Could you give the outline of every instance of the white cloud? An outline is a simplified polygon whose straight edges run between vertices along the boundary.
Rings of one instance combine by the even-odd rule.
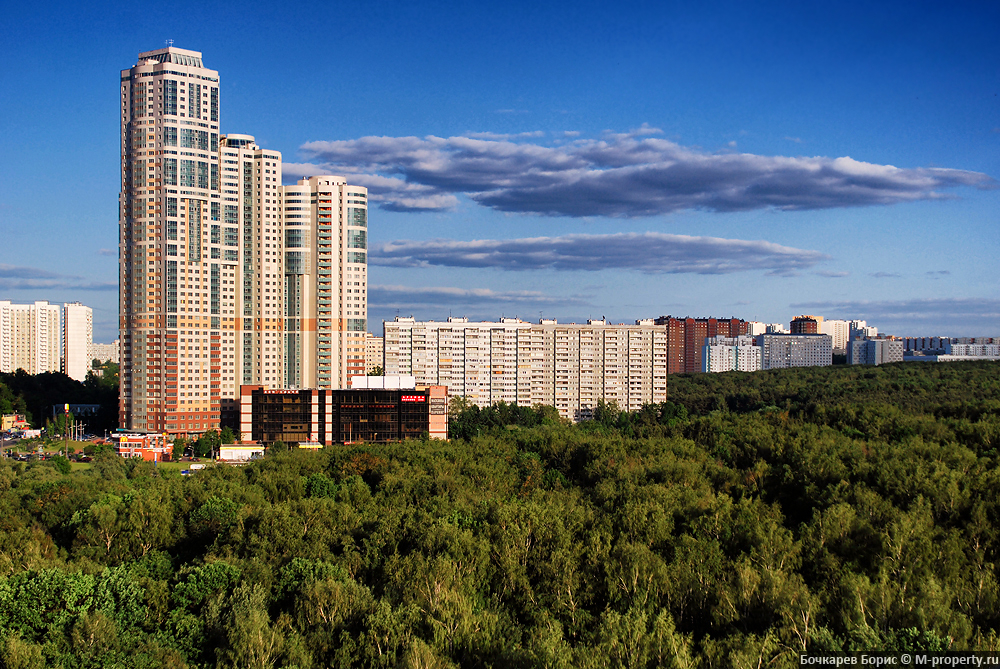
[[[761,270],[774,274],[785,274],[813,266],[829,257],[817,251],[798,249],[758,240],[739,240],[646,232],[596,235],[576,234],[557,237],[541,237],[520,239],[459,241],[442,239],[415,241],[402,240],[373,245],[370,252],[370,262],[374,265],[405,267],[437,266],[491,268],[510,270],[552,269],[559,270],[634,270],[651,273],[723,274],[746,271]]]
[[[585,300],[579,296],[565,297],[555,296],[537,291],[499,291],[483,288],[462,288],[442,286],[422,287],[395,285],[374,285],[369,288],[369,302],[373,308],[385,308],[433,305],[473,305],[480,307],[495,305],[559,306],[584,304]]]
[[[454,137],[365,137],[353,140],[307,142],[300,148],[308,163],[285,163],[288,176],[327,173],[348,175],[355,183],[368,186],[374,198],[384,207],[405,212],[452,209],[462,194],[483,206],[502,211],[555,216],[643,217],[682,210],[741,211],[765,208],[797,210],[879,205],[943,198],[942,190],[966,186],[992,189],[995,180],[978,172],[938,168],[901,168],[864,162],[849,158],[765,156],[745,153],[708,153],[655,136],[663,131],[645,125],[628,133],[607,133],[600,139],[576,139],[553,147],[521,140],[539,133],[511,136],[486,133]]]
[[[52,290],[66,289],[92,291],[118,291],[118,282],[112,283],[87,281],[83,277],[66,275],[38,268],[0,264],[0,289],[7,290],[23,290],[27,291],[43,289]]]

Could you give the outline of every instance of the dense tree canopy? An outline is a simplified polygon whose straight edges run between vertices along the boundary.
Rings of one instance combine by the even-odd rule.
[[[54,372],[32,375],[20,369],[10,374],[0,372],[0,413],[24,412],[34,427],[45,427],[45,421],[53,416],[51,407],[66,404],[97,404],[101,406],[98,415],[83,418],[88,430],[96,434],[117,428],[118,418],[118,386],[117,365],[108,362],[105,378],[89,374],[85,382],[79,382],[62,373]]]
[[[1000,471],[1000,367],[984,363],[847,368],[670,377],[670,401],[629,414],[602,404],[594,421],[570,426],[548,409],[455,407],[452,442],[424,441],[328,448],[316,453],[284,449],[244,467],[211,467],[190,477],[105,453],[86,471],[63,474],[54,463],[0,464],[0,660],[10,667],[655,667],[795,666],[802,649],[997,649],[1000,608],[997,566]]]

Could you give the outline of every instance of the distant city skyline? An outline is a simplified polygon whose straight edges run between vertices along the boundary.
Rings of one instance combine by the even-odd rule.
[[[225,131],[251,133],[264,149],[281,151],[285,185],[314,174],[340,174],[371,194],[368,329],[381,335],[381,319],[414,315],[418,320],[524,318],[583,322],[590,317],[625,323],[664,315],[731,317],[785,325],[799,313],[866,321],[899,336],[991,336],[1000,334],[1000,299],[994,267],[1000,244],[1000,131],[995,8],[921,3],[816,7],[780,2],[761,8],[732,2],[689,4],[507,3],[496,8],[446,3],[383,3],[345,16],[305,6],[233,2],[195,8],[57,4],[9,6],[4,50],[13,66],[0,74],[6,94],[0,100],[0,300],[79,302],[93,307],[94,341],[111,342],[118,333],[117,224],[120,158],[116,71],[139,53],[166,44],[199,51],[223,77]],[[266,25],[267,43],[246,37]]]

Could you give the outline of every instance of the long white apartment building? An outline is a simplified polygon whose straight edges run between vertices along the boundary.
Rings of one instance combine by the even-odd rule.
[[[68,376],[80,382],[85,380],[91,366],[90,347],[93,342],[93,313],[91,308],[78,302],[64,304],[63,308],[62,329],[62,371]]]
[[[1000,357],[1000,344],[972,344],[954,343],[948,342],[944,348],[945,354],[950,355],[969,357],[982,357],[993,358]]]
[[[851,365],[878,365],[896,362],[903,362],[904,354],[904,342],[900,339],[852,339],[847,350],[847,363]]]
[[[417,384],[448,386],[449,397],[461,396],[484,408],[501,401],[522,406],[555,405],[561,416],[574,420],[589,418],[598,401],[614,402],[622,409],[637,410],[645,404],[667,401],[667,327],[657,326],[650,320],[631,325],[617,325],[595,320],[582,324],[560,324],[553,320],[543,320],[536,324],[514,319],[503,319],[498,322],[470,322],[464,318],[450,318],[445,322],[425,321],[397,317],[393,322],[384,322],[384,368],[387,375],[414,375]]]
[[[60,328],[61,318],[60,307],[45,301],[39,301],[29,304],[15,304],[8,300],[0,300],[0,371],[8,373],[21,369],[30,374],[60,371],[61,365]]]
[[[761,348],[761,369],[765,370],[795,367],[818,366],[832,366],[832,336],[823,334],[763,334],[756,338],[757,345]]]
[[[703,371],[712,373],[734,371],[743,371],[747,372],[758,371],[762,368],[761,348],[756,345],[754,337],[750,336],[728,337],[720,336],[706,338],[703,350]]]
[[[338,177],[313,177],[283,188],[281,153],[260,147],[251,134],[220,134],[220,74],[205,67],[200,52],[169,47],[139,54],[136,65],[121,72],[120,323],[121,358],[120,425],[126,429],[195,434],[233,422],[241,384],[287,387],[346,387],[348,375],[364,368],[363,334],[366,329],[366,248],[366,235],[356,231],[367,226],[367,192]]]
[[[95,359],[102,363],[111,361],[116,364],[120,363],[120,341],[117,339],[108,344],[98,343],[91,343],[88,349],[88,358],[91,362]]]

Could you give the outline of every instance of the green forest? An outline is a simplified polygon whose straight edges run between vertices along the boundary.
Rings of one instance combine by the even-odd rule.
[[[995,363],[906,364],[877,367],[836,367],[669,377],[668,401],[630,414],[602,404],[592,421],[568,425],[550,407],[481,409],[454,402],[450,440],[331,447],[318,452],[278,450],[245,467],[213,466],[189,476],[105,453],[90,469],[61,474],[52,463],[0,463],[0,665],[7,667],[218,667],[222,668],[437,667],[792,667],[803,650],[1000,650],[1000,586],[998,580],[1000,461],[1000,367]]]
[[[107,363],[103,366],[104,376],[89,373],[84,382],[79,382],[60,372],[49,372],[32,376],[22,369],[12,373],[0,373],[0,414],[24,413],[32,427],[44,428],[53,415],[52,406],[61,407],[65,404],[95,404],[101,407],[97,415],[83,419],[89,432],[102,434],[104,430],[112,431],[118,427],[118,364]]]

